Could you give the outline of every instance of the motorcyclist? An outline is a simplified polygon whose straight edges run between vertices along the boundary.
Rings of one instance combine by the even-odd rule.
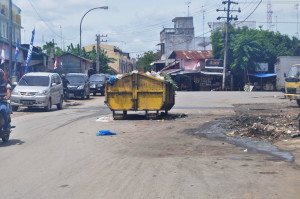
[[[70,82],[66,79],[65,74],[62,74],[61,76],[63,85],[64,86],[62,87],[67,89],[69,87],[67,87]]]
[[[68,87],[69,83],[70,83],[65,76],[65,74],[62,74],[61,77],[63,85],[64,95],[65,100],[69,99],[68,98],[68,91],[69,93]]]
[[[1,68],[0,71],[0,111],[3,117],[5,123],[3,129],[5,132],[10,131],[11,126],[10,125],[9,117],[10,115],[10,111],[8,103],[8,101],[11,96],[11,85],[8,83],[7,82],[4,77],[4,72]]]

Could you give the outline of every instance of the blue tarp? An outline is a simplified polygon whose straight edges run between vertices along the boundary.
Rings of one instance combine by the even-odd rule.
[[[275,73],[256,73],[252,74],[248,74],[251,76],[260,77],[268,77],[277,76],[277,74]]]

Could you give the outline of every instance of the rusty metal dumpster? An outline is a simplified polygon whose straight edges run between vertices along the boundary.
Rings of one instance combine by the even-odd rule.
[[[148,118],[156,118],[161,110],[165,111],[165,115],[172,108],[175,103],[175,90],[172,85],[168,82],[164,80],[159,79],[143,73],[136,73],[134,74],[125,74],[121,79],[117,81],[112,85],[106,82],[105,98],[105,102],[108,107],[113,111],[113,115],[114,119],[124,119],[127,115],[127,111],[145,111]],[[117,113],[121,111],[121,114]]]

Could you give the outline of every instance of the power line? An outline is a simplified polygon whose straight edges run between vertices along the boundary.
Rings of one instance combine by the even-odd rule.
[[[61,36],[51,29],[51,28],[48,23],[46,23],[44,19],[43,19],[37,11],[33,4],[32,4],[31,0],[28,0],[28,1],[35,12],[42,22],[48,27],[50,31],[60,38]]]
[[[246,21],[256,10],[262,2],[262,0],[260,0],[260,1],[252,12],[241,22],[239,23],[242,23]]]

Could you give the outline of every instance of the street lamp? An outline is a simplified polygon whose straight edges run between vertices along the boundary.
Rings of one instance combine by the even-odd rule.
[[[108,7],[109,6],[104,6],[100,7],[96,7],[89,10],[85,13],[81,19],[80,24],[80,40],[79,53],[80,57],[81,55],[81,34],[82,30],[81,27],[83,19],[86,15],[87,14],[91,11],[97,9],[106,9],[107,11]],[[80,60],[80,71],[81,69],[81,58]]]

